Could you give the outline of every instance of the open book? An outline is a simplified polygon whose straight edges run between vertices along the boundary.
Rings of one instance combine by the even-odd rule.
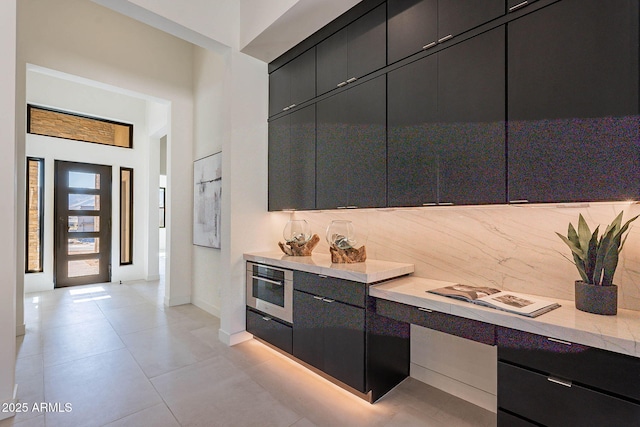
[[[487,287],[480,287],[458,284],[426,291],[428,292],[465,301],[530,317],[536,317],[561,306],[556,303],[536,298],[529,295],[516,293]]]

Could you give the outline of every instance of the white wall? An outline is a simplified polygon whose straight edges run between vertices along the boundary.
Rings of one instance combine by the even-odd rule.
[[[191,291],[191,261],[188,256],[191,245],[191,180],[193,128],[192,66],[192,45],[167,34],[137,22],[86,0],[58,0],[54,2],[23,0],[18,3],[18,27],[17,102],[21,113],[17,118],[18,129],[25,129],[26,79],[26,63],[33,64],[165,100],[170,103],[171,120],[167,127],[169,173],[168,192],[168,244],[166,287],[166,304],[189,303]],[[18,134],[18,149],[25,146],[25,134]],[[24,188],[24,176],[18,174],[20,185]],[[181,254],[173,263],[170,254]]]
[[[157,193],[150,191],[150,182],[157,182],[159,157],[151,155],[154,147],[159,152],[159,141],[151,144],[147,122],[149,115],[146,100],[72,81],[70,76],[57,77],[30,69],[27,79],[27,103],[133,124],[133,149],[128,149],[28,134],[26,138],[26,156],[45,158],[45,189],[44,246],[44,272],[25,274],[25,293],[53,289],[53,227],[48,225],[53,224],[54,188],[54,161],[59,160],[102,164],[112,166],[112,278],[114,282],[136,280],[143,280],[148,276],[149,264],[155,265],[154,276],[158,276],[157,257],[158,241],[149,238],[150,231],[157,235],[156,229],[149,230],[149,225],[153,222],[149,215],[157,215],[157,210],[148,209],[153,200],[157,206]],[[120,167],[134,168],[134,231],[133,264],[120,266],[119,179]],[[162,111],[155,112],[162,117]],[[155,169],[150,168],[155,163]]]
[[[3,59],[0,63],[0,92],[2,96],[0,100],[0,191],[5,201],[0,207],[0,239],[3,243],[0,247],[0,405],[14,400],[16,345],[16,239],[16,186],[16,119],[15,79],[16,59],[16,0],[0,1],[0,55]],[[6,412],[0,412],[0,420],[14,414]]]

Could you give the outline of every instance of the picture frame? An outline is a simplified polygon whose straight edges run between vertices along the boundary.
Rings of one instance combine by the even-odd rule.
[[[194,162],[194,182],[193,245],[221,249],[221,207],[222,185],[222,153],[219,152],[200,159]]]

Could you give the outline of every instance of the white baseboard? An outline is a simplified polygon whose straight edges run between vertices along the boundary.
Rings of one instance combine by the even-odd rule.
[[[223,330],[219,328],[219,340],[228,346],[233,346],[249,340],[253,338],[253,335],[245,331],[237,332],[239,333],[230,334]]]
[[[0,403],[1,407],[3,408],[6,406],[11,406],[11,404],[14,404],[18,402],[17,395],[18,386],[19,385],[15,384],[13,393],[13,397],[11,399],[5,400]],[[0,420],[3,420],[15,416],[15,412],[8,412],[0,411]]]
[[[182,305],[191,303],[191,297],[189,296],[177,296],[179,297],[168,298],[170,297],[165,297],[164,302],[165,306],[170,306],[168,307]]]
[[[459,381],[411,362],[410,367],[410,376],[416,379],[446,392],[492,412],[497,413],[497,396]]]
[[[197,307],[201,308],[202,309],[210,314],[219,318],[220,318],[220,309],[217,307],[207,302],[200,298],[195,297],[194,299],[193,297],[191,303]]]
[[[26,334],[26,324],[22,323],[24,324],[18,325],[16,325],[16,336],[22,336]]]

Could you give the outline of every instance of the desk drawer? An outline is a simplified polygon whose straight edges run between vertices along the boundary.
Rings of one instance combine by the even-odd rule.
[[[376,313],[380,315],[401,321],[418,325],[482,343],[490,345],[495,345],[495,326],[491,324],[434,311],[425,311],[416,307],[382,299],[376,299]]]
[[[320,296],[363,308],[365,308],[367,284],[331,277],[303,272],[298,271],[294,271],[294,289]]]
[[[613,426],[617,427],[630,426],[637,427],[640,419],[640,405],[638,404],[567,382],[563,385],[561,380],[511,365],[503,362],[498,362],[498,407],[520,415],[535,422],[551,427],[556,426],[562,427],[569,426]]]
[[[567,379],[596,388],[622,395],[640,401],[640,358],[630,356],[568,342],[530,333],[502,327],[497,327],[496,342],[498,346],[498,359],[533,369],[548,374]]]
[[[515,416],[504,411],[499,409],[497,413],[497,427],[534,427],[537,425],[524,419]]]

